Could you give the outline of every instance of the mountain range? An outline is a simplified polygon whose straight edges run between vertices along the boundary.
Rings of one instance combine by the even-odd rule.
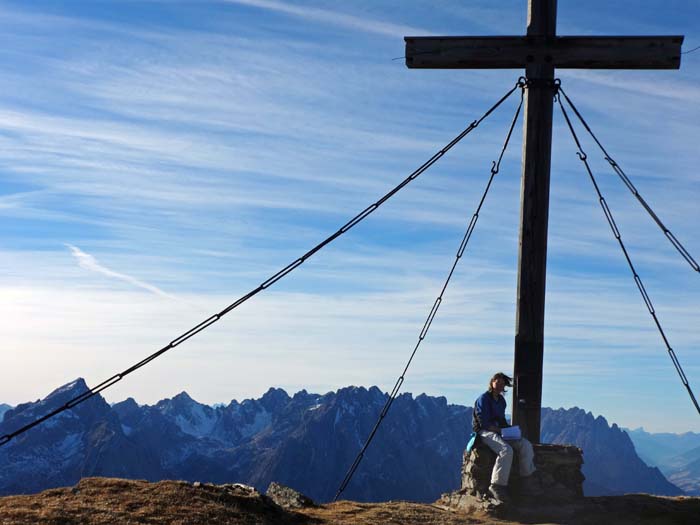
[[[640,457],[649,465],[657,466],[668,479],[681,488],[689,495],[700,496],[700,434],[691,432],[681,434],[667,433],[648,433],[642,428],[627,431],[631,438]]]
[[[152,480],[173,479],[219,483],[243,482],[264,491],[272,480],[288,485],[321,502],[330,500],[362,445],[388,397],[378,388],[349,387],[321,395],[301,391],[290,397],[283,389],[270,388],[262,397],[212,407],[195,401],[185,392],[151,405],[139,405],[131,398],[110,406],[99,394],[0,446],[0,494],[32,493],[51,487],[74,485],[81,477],[102,476]],[[461,458],[471,427],[472,408],[449,404],[444,397],[405,394],[398,396],[343,497],[359,501],[382,501],[397,499],[429,502],[459,486]],[[628,434],[616,426],[579,408],[553,410],[542,409],[542,442],[575,444],[584,450],[584,492],[589,495],[641,492],[666,495],[682,495],[682,491],[666,479],[658,468],[648,466],[640,459]],[[36,402],[22,404],[6,411],[0,426],[0,435],[7,434],[87,390],[85,382],[79,378]]]

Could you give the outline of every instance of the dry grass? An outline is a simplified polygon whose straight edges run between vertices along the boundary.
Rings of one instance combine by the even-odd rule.
[[[378,504],[360,503],[349,501],[341,501],[336,503],[321,506],[314,509],[305,509],[304,513],[311,518],[318,519],[318,523],[329,524],[370,525],[452,525],[481,524],[494,521],[485,516],[470,516],[463,513],[446,510],[432,505],[404,502],[390,502]]]
[[[431,505],[402,502],[371,504],[344,501],[294,512],[282,509],[266,498],[232,485],[219,486],[204,484],[200,486],[178,481],[149,482],[104,478],[86,478],[73,488],[51,489],[38,494],[0,498],[0,525],[29,524],[50,524],[54,525],[153,524],[310,525],[437,525],[543,523],[577,525],[696,525],[700,524],[700,498],[666,498],[643,495],[631,495],[619,497],[589,498],[566,517],[555,518],[556,513],[524,516],[511,515],[502,520],[487,515],[456,512]]]
[[[265,499],[249,495],[245,491],[237,490],[225,486],[203,485],[198,488],[187,482],[169,481],[150,483],[143,481],[103,478],[86,478],[73,488],[51,489],[35,495],[5,497],[0,499],[0,523],[4,525],[39,523],[58,525],[84,524],[88,525],[117,524],[214,524],[287,525],[309,523],[303,516],[286,512]]]

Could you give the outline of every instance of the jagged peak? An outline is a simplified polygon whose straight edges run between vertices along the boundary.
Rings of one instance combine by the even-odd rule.
[[[306,389],[302,389],[294,394],[292,398],[293,401],[299,403],[317,403],[323,400],[324,396],[320,395],[321,394],[309,393]]]
[[[195,401],[191,397],[186,391],[183,391],[173,397],[172,400],[175,401],[175,400],[182,401]]]
[[[77,395],[89,389],[83,377],[79,377],[74,380],[59,387],[51,392],[46,398],[47,399],[57,395],[63,394],[67,392],[75,392]]]
[[[270,387],[263,395],[261,399],[272,397],[275,398],[282,398],[289,399],[289,396],[285,390],[281,388]]]
[[[415,397],[416,402],[422,405],[434,405],[440,407],[446,407],[448,403],[445,396],[431,396],[425,393],[422,393]]]
[[[368,395],[368,394],[372,397],[384,397],[385,393],[377,386],[375,385],[368,388],[363,386],[350,385],[350,386],[340,388],[334,392],[329,392],[329,394],[334,394],[337,396],[342,397],[362,395]]]
[[[200,404],[189,395],[186,391],[183,391],[171,398],[163,399],[156,403],[155,408],[168,411],[173,409],[178,410],[194,405],[198,405]]]
[[[292,399],[296,400],[303,399],[310,397],[318,397],[315,395],[310,395],[306,389],[302,389],[302,390],[296,392],[292,397]]]
[[[132,409],[140,407],[133,397],[128,397],[128,398],[120,402],[110,405],[115,409]]]
[[[584,415],[584,416],[591,413],[589,411],[588,413],[583,409],[577,406],[567,408],[563,407],[556,408],[542,407],[542,410],[550,410],[554,412],[560,412],[577,414]]]
[[[607,427],[609,426],[608,422],[604,416],[600,415],[596,417],[595,416],[595,420],[596,424]],[[589,412],[588,414],[593,418],[593,414]]]
[[[271,387],[260,399],[259,401],[265,409],[269,411],[273,410],[281,404],[289,402],[291,398],[284,389]]]
[[[383,396],[384,394],[384,393],[378,386],[374,385],[369,388],[369,392],[375,395],[379,394]]]
[[[335,393],[338,395],[342,395],[350,393],[355,393],[365,391],[367,390],[363,387],[361,386],[359,387],[354,385],[350,385],[348,386],[339,388]]]

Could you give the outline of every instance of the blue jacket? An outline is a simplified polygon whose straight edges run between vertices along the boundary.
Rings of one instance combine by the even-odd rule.
[[[498,396],[498,399],[494,399],[491,393],[487,391],[476,400],[473,413],[473,430],[478,433],[480,430],[484,430],[492,426],[503,428],[509,426],[505,417],[506,404],[506,399],[502,396]]]

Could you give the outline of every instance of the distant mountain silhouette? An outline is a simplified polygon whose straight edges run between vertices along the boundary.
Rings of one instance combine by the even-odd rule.
[[[691,432],[681,434],[667,433],[650,433],[641,428],[626,430],[633,442],[638,455],[648,464],[656,466],[666,474],[688,462],[683,458],[677,457],[689,451],[700,447],[700,434]]]
[[[321,502],[330,500],[369,432],[388,396],[377,388],[348,387],[322,395],[299,391],[291,397],[283,390],[271,388],[260,398],[211,407],[195,401],[185,392],[151,406],[140,406],[131,398],[110,407],[99,395],[15,438],[0,449],[0,494],[29,493],[52,487],[72,485],[85,476],[109,476],[148,480],[175,479],[220,483],[243,482],[264,490],[272,480],[292,487]],[[458,487],[462,453],[470,430],[472,408],[448,404],[444,397],[399,395],[343,497],[360,501],[406,500],[433,501],[442,494]],[[565,410],[542,409],[542,433],[544,441],[575,444],[584,449],[585,490],[587,494],[615,494],[625,492],[643,492],[668,495],[681,494],[680,489],[667,481],[658,469],[648,467],[639,459],[627,434],[604,420],[577,408]],[[88,389],[80,378],[52,392],[45,399],[8,410],[0,427],[0,435],[8,433]]]
[[[584,450],[584,465],[583,470],[586,480],[584,487],[586,495],[603,495],[636,492],[664,495],[679,495],[683,492],[667,480],[658,468],[648,466],[640,459],[628,434],[615,424],[610,427],[603,416],[594,417],[591,413],[578,408],[554,410],[543,408],[541,437],[544,442],[559,443],[573,443]]]
[[[649,433],[639,428],[628,432],[640,457],[648,464],[657,466],[668,479],[683,490],[689,495],[700,496],[700,434],[691,432],[681,434],[665,433]]]

